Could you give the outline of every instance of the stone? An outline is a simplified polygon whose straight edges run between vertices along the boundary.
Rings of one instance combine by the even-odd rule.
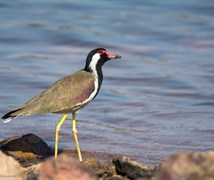
[[[79,161],[75,160],[69,156],[67,155],[59,155],[57,159],[56,160],[52,159],[48,160],[41,164],[41,165],[38,171],[38,180],[72,180],[98,180],[97,176],[91,171],[82,165]]]
[[[24,178],[24,173],[22,169],[20,164],[15,160],[11,157],[4,154],[4,153],[0,151],[0,179],[4,179],[17,180],[23,180]]]
[[[116,168],[116,172],[120,175],[127,177],[131,179],[149,179],[153,176],[156,169],[156,167],[150,166],[145,166],[137,162],[130,160],[130,158],[126,157],[122,157],[114,159],[113,158],[113,162]]]
[[[129,180],[129,179],[123,176],[119,175],[114,175],[112,176],[104,179],[107,180]]]
[[[103,165],[98,161],[94,159],[87,159],[83,161],[83,165],[87,168],[88,168],[94,172],[95,172],[95,174],[99,177],[100,177],[105,173],[105,169]]]
[[[38,176],[38,169],[40,168],[41,164],[41,163],[37,164],[34,164],[28,167],[25,167],[24,169],[25,179],[28,180],[37,180]]]
[[[203,153],[197,152],[188,152],[176,154],[169,157],[165,160],[162,162],[155,175],[155,180],[163,180],[161,179],[168,180],[214,180],[214,151],[210,151],[206,152],[201,152]]]
[[[33,134],[27,134],[20,137],[17,137],[17,136],[9,138],[1,142],[0,143],[0,150],[2,150],[4,152],[19,152],[28,153],[28,155],[32,156],[32,154],[45,157],[51,155],[52,152],[49,146],[39,137]]]
[[[41,162],[43,159],[48,157],[53,154],[51,149],[42,139],[37,136],[33,134],[27,134],[20,137],[18,136],[11,137],[4,140],[0,142],[0,150],[1,150],[6,154],[11,156],[15,159],[19,161],[23,167],[28,167],[34,164]]]
[[[106,179],[113,176],[114,175],[116,175],[115,167],[113,163],[109,162],[104,162],[102,163],[94,159],[87,159],[83,161],[82,164],[87,168],[94,172],[99,178]]]

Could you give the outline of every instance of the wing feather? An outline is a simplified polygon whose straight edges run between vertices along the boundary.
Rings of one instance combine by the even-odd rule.
[[[18,112],[17,110],[15,115],[26,115],[41,114],[53,112],[59,113],[68,112],[66,111],[71,112],[75,110],[75,105],[80,104],[86,100],[91,94],[95,89],[94,82],[95,78],[93,74],[84,70],[82,70],[75,73],[65,77],[57,81],[51,86],[46,90],[39,95],[35,97],[31,100],[17,108],[20,110]]]

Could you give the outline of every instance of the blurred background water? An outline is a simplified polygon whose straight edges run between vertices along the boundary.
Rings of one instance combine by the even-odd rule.
[[[58,79],[84,67],[86,56],[91,49],[98,47],[104,47],[111,53],[119,54],[124,58],[120,60],[108,62],[104,68],[104,81],[100,93],[94,101],[78,114],[77,128],[78,128],[80,144],[83,151],[91,152],[129,155],[133,159],[146,164],[156,165],[165,157],[176,152],[193,150],[197,151],[214,150],[214,24],[214,0],[193,0],[185,1],[175,0],[171,1],[143,0],[124,1],[120,0],[100,1],[96,0],[62,1],[55,0],[33,1],[16,1],[0,0],[0,115],[3,116],[7,112],[30,99],[42,91]],[[54,139],[55,127],[62,115],[51,114],[19,118],[7,124],[0,123],[0,141],[10,136],[31,133],[37,134],[46,141],[49,145],[54,146]],[[71,131],[71,121],[66,121],[63,125],[60,136],[60,149],[76,149]]]

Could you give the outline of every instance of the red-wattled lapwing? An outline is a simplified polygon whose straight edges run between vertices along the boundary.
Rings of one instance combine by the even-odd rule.
[[[40,114],[51,113],[55,113],[64,114],[64,115],[57,125],[55,135],[55,158],[57,158],[58,150],[58,135],[61,126],[66,119],[69,113],[72,113],[72,130],[77,149],[79,160],[82,161],[82,157],[78,140],[76,125],[76,112],[77,112],[95,98],[99,91],[103,80],[102,67],[104,63],[111,59],[117,59],[122,57],[118,55],[109,54],[104,48],[98,48],[91,51],[87,56],[85,68],[72,74],[57,81],[51,86],[46,90],[26,103],[20,106],[16,109],[6,114],[2,118],[5,123],[10,121],[15,118],[21,116],[26,116]]]

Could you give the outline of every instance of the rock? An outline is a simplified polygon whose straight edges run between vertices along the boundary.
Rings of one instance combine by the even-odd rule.
[[[87,159],[83,161],[82,164],[87,168],[94,172],[98,177],[102,179],[106,179],[111,177],[117,174],[116,173],[116,172],[114,164],[111,162],[104,162],[102,163],[94,159]]]
[[[25,179],[28,180],[37,180],[38,176],[38,169],[40,168],[41,164],[42,163],[38,164],[35,164],[29,167],[25,168],[24,167]]]
[[[24,173],[19,163],[16,161],[11,157],[6,155],[0,151],[0,179],[8,179],[13,180],[17,179],[21,180],[24,179]]]
[[[94,172],[98,177],[102,177],[103,175],[106,171],[104,166],[98,161],[94,159],[87,159],[83,161],[83,165],[87,168],[88,168]]]
[[[198,152],[189,152],[177,154],[173,155],[162,162],[155,175],[155,179],[160,180],[164,179],[165,180],[214,180],[214,151],[200,153]]]
[[[47,157],[52,154],[52,150],[51,149],[42,139],[35,135],[31,134],[27,134],[20,137],[17,136],[8,138],[0,142],[0,151],[1,149],[4,153],[13,157],[17,160],[23,165],[21,166],[29,166],[42,161],[45,157]]]
[[[38,180],[72,180],[96,180],[98,179],[94,173],[85,167],[80,163],[77,161],[66,155],[59,155],[57,159],[55,160],[52,159],[45,162],[41,164],[41,165],[38,172]]]
[[[103,177],[104,177],[109,180],[109,178],[113,178],[114,176],[114,180],[116,177],[117,179],[123,176],[117,175],[115,165],[111,162],[104,162],[103,164],[105,168],[105,173]],[[124,180],[124,177],[123,178]]]
[[[119,157],[121,158],[113,159],[113,162],[116,167],[116,172],[120,175],[127,177],[131,179],[150,179],[153,175],[156,169],[155,167],[149,166],[145,166],[141,164],[134,161],[131,161],[130,158],[126,157]]]
[[[123,176],[119,175],[113,175],[112,177],[104,178],[106,180],[129,180],[129,179]]]
[[[47,156],[51,154],[51,150],[49,146],[40,138],[37,136],[33,134],[27,134],[20,137],[15,137],[9,138],[1,142],[0,143],[0,149],[4,152],[11,152],[11,151],[32,153],[33,154],[46,157]]]

